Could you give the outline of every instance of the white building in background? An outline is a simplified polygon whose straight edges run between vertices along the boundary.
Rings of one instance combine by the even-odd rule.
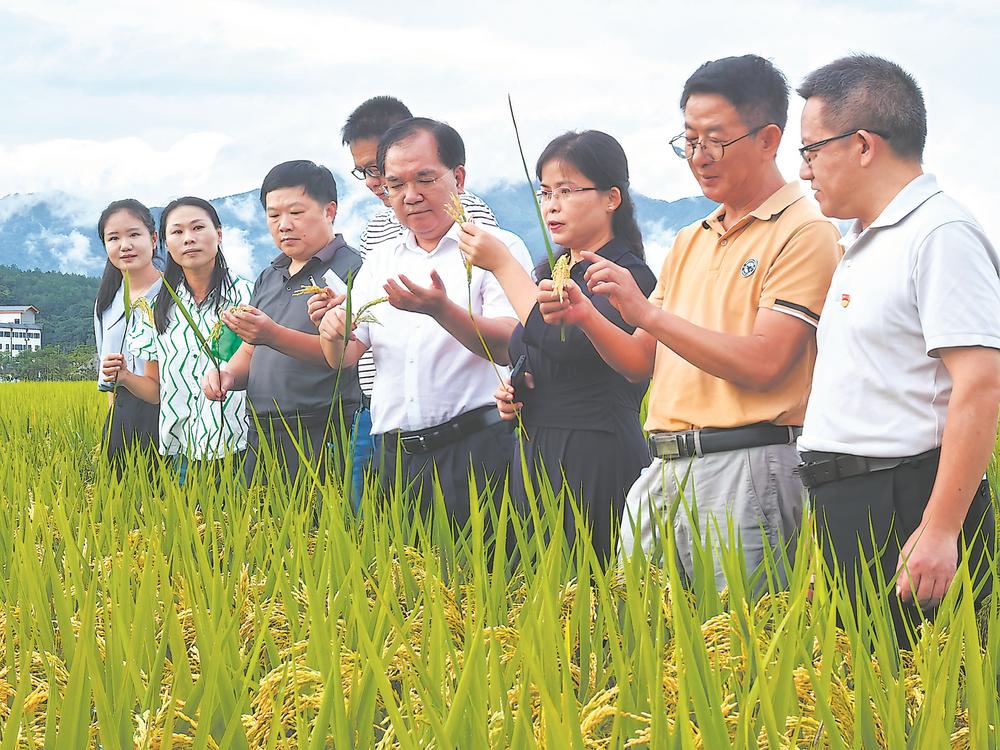
[[[33,306],[13,305],[0,305],[0,353],[16,355],[25,350],[38,350],[42,344],[42,326],[34,321],[39,310]]]

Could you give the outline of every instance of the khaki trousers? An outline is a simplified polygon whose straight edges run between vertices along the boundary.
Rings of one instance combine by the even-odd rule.
[[[702,544],[708,539],[713,547],[741,544],[748,574],[762,575],[766,544],[772,549],[781,582],[786,583],[786,572],[781,564],[782,545],[791,564],[806,493],[795,471],[799,458],[793,444],[756,447],[687,458],[655,459],[642,473],[628,493],[620,536],[622,554],[631,555],[638,548],[648,555],[660,547],[659,528],[673,527],[678,561],[689,581],[694,580],[694,542],[700,537]],[[715,557],[713,570],[716,588],[721,591],[726,585],[725,573]],[[756,588],[761,588],[767,581],[759,577]],[[693,526],[692,519],[697,519],[697,531]],[[734,538],[730,538],[730,523]]]

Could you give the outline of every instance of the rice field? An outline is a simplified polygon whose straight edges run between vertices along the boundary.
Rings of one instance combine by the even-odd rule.
[[[884,611],[872,604],[856,619],[823,569],[806,523],[787,592],[766,581],[757,596],[735,548],[716,553],[730,584],[721,595],[705,587],[714,531],[708,528],[693,591],[683,590],[668,533],[654,562],[635,556],[625,565],[602,570],[585,543],[568,545],[560,536],[563,496],[543,491],[530,536],[501,492],[480,492],[469,528],[454,536],[440,514],[422,520],[402,490],[388,503],[368,491],[356,516],[335,485],[242,489],[231,479],[195,474],[181,490],[163,466],[118,479],[94,457],[106,401],[90,384],[0,384],[0,748],[730,748],[997,748],[1000,611],[973,612],[968,575],[960,576],[946,603],[947,614],[922,629],[915,649],[898,654]],[[485,538],[485,527],[501,529],[499,540]]]

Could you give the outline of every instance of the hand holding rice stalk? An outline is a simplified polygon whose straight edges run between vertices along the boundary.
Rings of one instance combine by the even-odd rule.
[[[468,313],[480,343],[497,376],[501,386],[505,385],[503,377],[481,332],[474,314],[472,304],[472,274],[473,264],[470,258],[460,250],[466,270],[468,297]],[[444,209],[454,221],[460,225],[469,221],[460,197],[452,192],[448,203],[444,204]],[[523,427],[523,423],[519,412],[515,412],[519,426],[527,440],[527,434]]]
[[[561,303],[563,299],[563,292],[565,288],[565,280],[557,283],[556,276],[556,269],[558,262],[555,257],[542,214],[540,205],[535,194],[534,183],[529,172],[522,145],[510,95],[508,93],[508,103],[517,143],[522,164],[529,188],[544,242],[550,269],[556,289],[559,293]],[[565,343],[565,323],[560,328],[560,341]],[[568,280],[568,260],[565,272]]]
[[[188,326],[194,334],[200,346],[212,362],[221,381],[221,360],[213,349],[211,341],[204,336],[191,314],[175,290],[161,273],[162,284],[167,290]],[[219,422],[220,426],[216,451],[217,458],[222,458],[222,442],[225,429],[224,406],[226,399],[220,399],[219,404]],[[217,321],[209,335],[210,337],[216,334],[216,329],[222,321]],[[219,327],[217,336],[221,336],[221,327]]]

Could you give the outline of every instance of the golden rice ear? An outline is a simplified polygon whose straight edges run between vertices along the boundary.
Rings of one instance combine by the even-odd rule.
[[[552,278],[554,290],[559,296],[560,303],[565,302],[565,290],[567,282],[570,280],[570,271],[571,265],[569,252],[559,257],[554,265],[552,271]]]

